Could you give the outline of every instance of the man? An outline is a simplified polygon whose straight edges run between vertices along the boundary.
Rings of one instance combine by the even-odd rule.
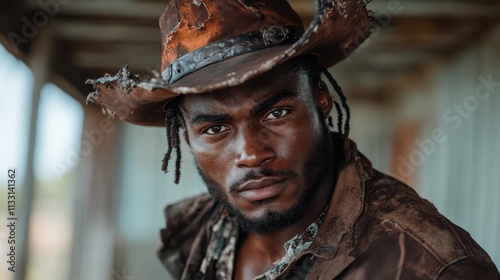
[[[146,125],[162,125],[165,118],[169,147],[161,168],[166,171],[172,152],[176,150],[176,183],[180,177],[180,128],[184,134],[209,193],[166,207],[167,226],[161,233],[163,244],[159,257],[175,279],[500,279],[498,271],[486,253],[472,239],[469,234],[440,215],[434,207],[402,183],[373,169],[370,163],[349,139],[349,111],[340,87],[325,69],[339,61],[360,42],[359,31],[366,35],[371,23],[363,1],[318,1],[316,18],[305,32],[299,17],[284,0],[255,1],[200,1],[176,0],[170,2],[160,21],[164,46],[161,79],[141,81],[124,69],[117,75],[89,81],[97,90],[88,99],[101,105],[106,113],[134,123]],[[337,133],[329,132],[330,113],[335,105],[338,116]],[[333,101],[328,88],[321,78],[323,72],[339,97],[339,102]]]

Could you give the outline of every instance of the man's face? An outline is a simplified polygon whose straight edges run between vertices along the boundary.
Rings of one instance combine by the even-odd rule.
[[[255,233],[266,233],[297,222],[315,199],[320,183],[332,169],[332,147],[329,133],[324,120],[324,113],[328,113],[331,107],[331,103],[328,91],[315,85],[311,86],[306,75],[296,68],[296,64],[292,61],[239,86],[207,94],[197,95],[186,95],[179,103],[186,127],[186,136],[201,175],[206,183],[210,193],[233,212],[244,230]]]

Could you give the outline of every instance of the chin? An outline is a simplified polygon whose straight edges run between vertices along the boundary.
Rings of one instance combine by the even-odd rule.
[[[254,203],[254,210],[246,211],[239,209],[232,205],[228,208],[236,218],[238,223],[244,232],[255,234],[266,234],[297,223],[305,214],[305,209],[301,201],[296,200],[291,202],[287,199],[287,203],[280,201],[279,197],[259,201]]]

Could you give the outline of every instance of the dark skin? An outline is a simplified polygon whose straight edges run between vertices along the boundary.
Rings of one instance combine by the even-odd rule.
[[[212,181],[219,200],[223,200],[239,211],[245,218],[264,222],[269,212],[284,213],[296,207],[298,198],[306,192],[311,180],[305,172],[307,160],[311,157],[318,142],[325,132],[321,125],[332,108],[331,98],[327,88],[320,83],[311,86],[304,73],[297,71],[293,61],[284,64],[264,74],[241,85],[202,95],[187,95],[180,101],[180,109],[183,116],[186,139],[202,174]],[[323,174],[312,195],[312,203],[297,222],[272,231],[259,234],[250,232],[240,235],[235,261],[233,279],[252,279],[268,270],[274,263],[284,256],[284,243],[301,232],[318,218],[330,200],[333,182],[333,174]],[[264,169],[277,171],[271,175],[262,173]]]

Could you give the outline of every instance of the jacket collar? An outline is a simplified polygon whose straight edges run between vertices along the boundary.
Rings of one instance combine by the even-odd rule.
[[[373,176],[373,170],[371,164],[368,159],[358,152],[356,144],[351,140],[349,150],[343,152],[350,152],[351,159],[346,162],[342,152],[337,154],[337,165],[334,172],[337,174],[333,194],[330,201],[329,207],[323,221],[316,238],[310,248],[302,254],[312,253],[319,258],[328,259],[335,259],[335,263],[338,267],[339,271],[345,267],[355,259],[351,253],[357,241],[357,231],[356,222],[363,211],[363,207],[365,196],[365,182]],[[335,143],[343,143],[338,134],[332,134]],[[336,145],[336,151],[342,151],[341,145]]]

